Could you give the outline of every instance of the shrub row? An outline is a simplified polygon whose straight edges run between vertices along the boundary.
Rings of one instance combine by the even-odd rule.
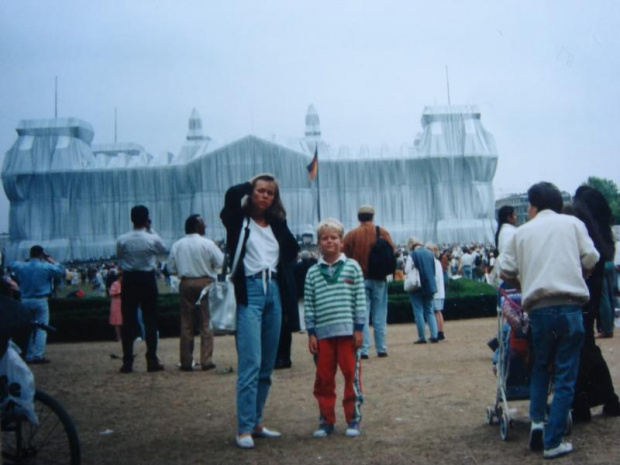
[[[110,300],[104,297],[91,297],[82,299],[62,298],[50,300],[50,323],[58,330],[48,336],[50,342],[77,342],[111,340],[115,332],[109,324],[109,316]],[[447,286],[443,317],[447,320],[496,316],[496,293],[492,286],[465,279],[451,281]],[[389,283],[388,290],[388,324],[412,323],[414,319],[409,297],[403,290],[402,281]],[[178,311],[179,299],[178,294],[160,294],[158,302],[160,337],[178,337],[180,328]]]
[[[451,320],[484,317],[493,317],[497,316],[496,305],[497,300],[495,289],[489,285],[466,279],[450,280],[447,286],[443,315],[445,320]],[[388,324],[414,323],[413,312],[408,294],[403,291],[403,282],[397,281],[389,284],[388,291]]]

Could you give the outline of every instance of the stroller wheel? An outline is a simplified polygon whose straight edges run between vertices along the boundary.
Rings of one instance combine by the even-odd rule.
[[[490,407],[487,407],[487,413],[486,417],[487,419],[487,423],[490,425],[492,425],[494,420],[494,409]]]
[[[506,441],[508,437],[508,432],[510,425],[510,420],[507,414],[503,414],[499,421],[500,421],[500,434],[502,441]]]

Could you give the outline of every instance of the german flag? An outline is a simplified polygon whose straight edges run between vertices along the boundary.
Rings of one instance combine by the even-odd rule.
[[[318,147],[315,147],[315,150],[313,158],[311,162],[307,167],[307,168],[311,182],[312,181],[314,180],[318,172]]]

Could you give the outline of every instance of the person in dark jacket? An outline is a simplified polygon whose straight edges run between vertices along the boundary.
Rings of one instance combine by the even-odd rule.
[[[591,407],[603,405],[603,413],[607,415],[616,416],[620,415],[620,401],[615,391],[609,369],[600,349],[596,344],[594,332],[595,322],[599,315],[599,310],[603,292],[603,282],[605,278],[605,263],[613,259],[615,251],[615,245],[611,229],[612,219],[610,207],[603,195],[595,189],[589,186],[581,186],[576,191],[572,208],[566,213],[573,214],[583,221],[594,244],[601,256],[592,273],[586,280],[591,299],[582,308],[585,337],[582,348],[573,404],[573,420],[577,422],[585,422],[591,419]]]
[[[298,306],[300,310],[299,318],[300,322],[298,330],[302,330],[303,314],[303,295],[307,270],[318,261],[312,258],[308,250],[301,252],[301,258],[294,266],[293,270],[298,300]],[[283,314],[280,338],[275,365],[275,369],[288,369],[292,367],[291,351],[292,341],[292,330],[289,323],[289,319]]]
[[[409,294],[410,299],[418,332],[418,340],[413,344],[426,344],[425,329],[425,320],[428,325],[430,332],[430,342],[434,343],[438,342],[438,334],[436,320],[434,314],[434,295],[437,291],[435,275],[435,259],[433,253],[424,247],[421,240],[415,237],[411,237],[408,241],[408,246],[411,252],[407,258],[405,269],[406,274],[410,272],[414,266],[419,270],[421,286],[417,291]]]
[[[291,330],[299,330],[299,318],[293,268],[300,247],[287,225],[285,210],[281,201],[278,182],[272,174],[259,174],[246,183],[233,186],[226,191],[225,204],[220,216],[227,231],[228,252],[234,256],[239,240],[242,241],[239,262],[233,277],[237,302],[237,330],[236,343],[238,358],[238,374],[236,396],[238,427],[236,444],[243,449],[254,448],[253,436],[266,437],[280,437],[280,433],[263,426],[263,411],[271,383],[271,377],[275,362],[282,322],[285,317]]]

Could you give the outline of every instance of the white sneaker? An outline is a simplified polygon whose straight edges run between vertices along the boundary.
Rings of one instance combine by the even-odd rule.
[[[254,430],[252,434],[253,436],[267,438],[276,438],[281,437],[281,433],[280,432],[263,427],[261,430]]]
[[[349,424],[346,430],[345,435],[347,437],[356,437],[360,435],[360,428],[359,423],[354,422]]]
[[[544,446],[544,440],[543,442],[544,434],[544,422],[532,422],[531,424],[529,444],[530,450],[535,451],[539,451],[543,450]]]
[[[320,425],[318,429],[313,432],[312,436],[315,438],[324,438],[331,434],[334,430],[334,426],[332,425]]]
[[[568,454],[573,451],[573,447],[571,443],[562,441],[558,446],[552,449],[548,449],[544,450],[544,459],[551,459],[559,457]]]
[[[250,449],[254,448],[254,443],[253,439],[251,435],[241,436],[237,435],[236,438],[236,445],[241,448],[244,449]]]

